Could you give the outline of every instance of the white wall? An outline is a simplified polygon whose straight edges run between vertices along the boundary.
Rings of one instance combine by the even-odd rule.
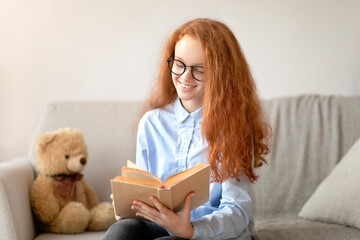
[[[264,98],[307,93],[355,95],[357,91],[357,82],[360,76],[360,0],[258,0],[203,0],[199,1],[187,0],[178,1],[158,0],[147,1],[109,0],[0,0],[0,161],[9,160],[16,156],[27,154],[30,140],[45,105],[53,101],[85,99],[96,100],[114,100],[143,99],[147,92],[156,73],[160,51],[166,39],[175,28],[185,21],[198,17],[209,17],[225,22],[236,34],[250,64],[258,86],[260,96]]]

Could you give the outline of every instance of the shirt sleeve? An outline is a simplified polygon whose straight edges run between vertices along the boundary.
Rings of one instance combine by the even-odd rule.
[[[249,186],[250,184],[246,176],[241,178],[240,182],[236,181],[236,179],[228,179],[222,183],[222,198],[218,209],[210,214],[203,216],[200,220],[191,221],[194,228],[194,233],[192,239],[250,239],[250,232],[254,221],[248,216],[251,216],[251,199],[249,193]]]
[[[145,114],[141,119],[138,126],[137,134],[136,153],[136,164],[143,169],[147,171],[149,171],[148,164],[148,149],[146,137],[145,133],[146,117],[147,115]]]

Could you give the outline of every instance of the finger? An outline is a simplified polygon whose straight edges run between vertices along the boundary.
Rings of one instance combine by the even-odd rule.
[[[138,212],[135,214],[137,217],[141,217],[150,221],[158,223],[158,219],[154,217],[151,215],[145,214],[147,213]]]
[[[110,199],[113,200],[113,194],[111,192]]]
[[[158,199],[159,198],[157,198],[153,196],[151,196],[150,199],[154,204],[159,211],[161,212],[165,212],[169,209],[161,203]]]
[[[145,214],[150,215],[154,215],[152,216],[157,217],[159,216],[159,212],[158,209],[152,207],[147,204],[137,200],[134,200],[132,205],[131,208],[132,209]]]
[[[156,223],[160,224],[159,220],[161,219],[159,218],[161,214],[158,210],[158,209],[152,207],[140,201],[135,200],[134,202],[133,200],[133,204],[130,208],[136,211],[136,216],[141,217]]]
[[[121,217],[116,214],[115,207],[114,209],[114,213],[116,221],[118,221],[122,219]]]

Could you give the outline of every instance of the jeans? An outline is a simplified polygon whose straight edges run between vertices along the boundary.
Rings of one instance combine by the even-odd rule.
[[[166,229],[156,223],[135,219],[125,219],[118,221],[111,226],[108,230],[105,235],[104,240],[154,240],[152,239],[161,240],[179,240],[183,238],[181,238],[170,236]]]
[[[166,230],[166,229],[156,223],[135,219],[124,219],[119,221],[118,221],[111,226],[108,230],[105,235],[104,240],[163,240],[186,240],[178,237],[170,236]],[[253,236],[251,236],[251,240],[255,240]]]

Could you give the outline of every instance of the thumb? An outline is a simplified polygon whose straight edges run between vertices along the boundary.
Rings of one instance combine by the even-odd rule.
[[[184,209],[186,212],[190,212],[191,210],[191,205],[193,196],[194,198],[195,193],[193,192],[192,192],[188,194],[185,199]]]

